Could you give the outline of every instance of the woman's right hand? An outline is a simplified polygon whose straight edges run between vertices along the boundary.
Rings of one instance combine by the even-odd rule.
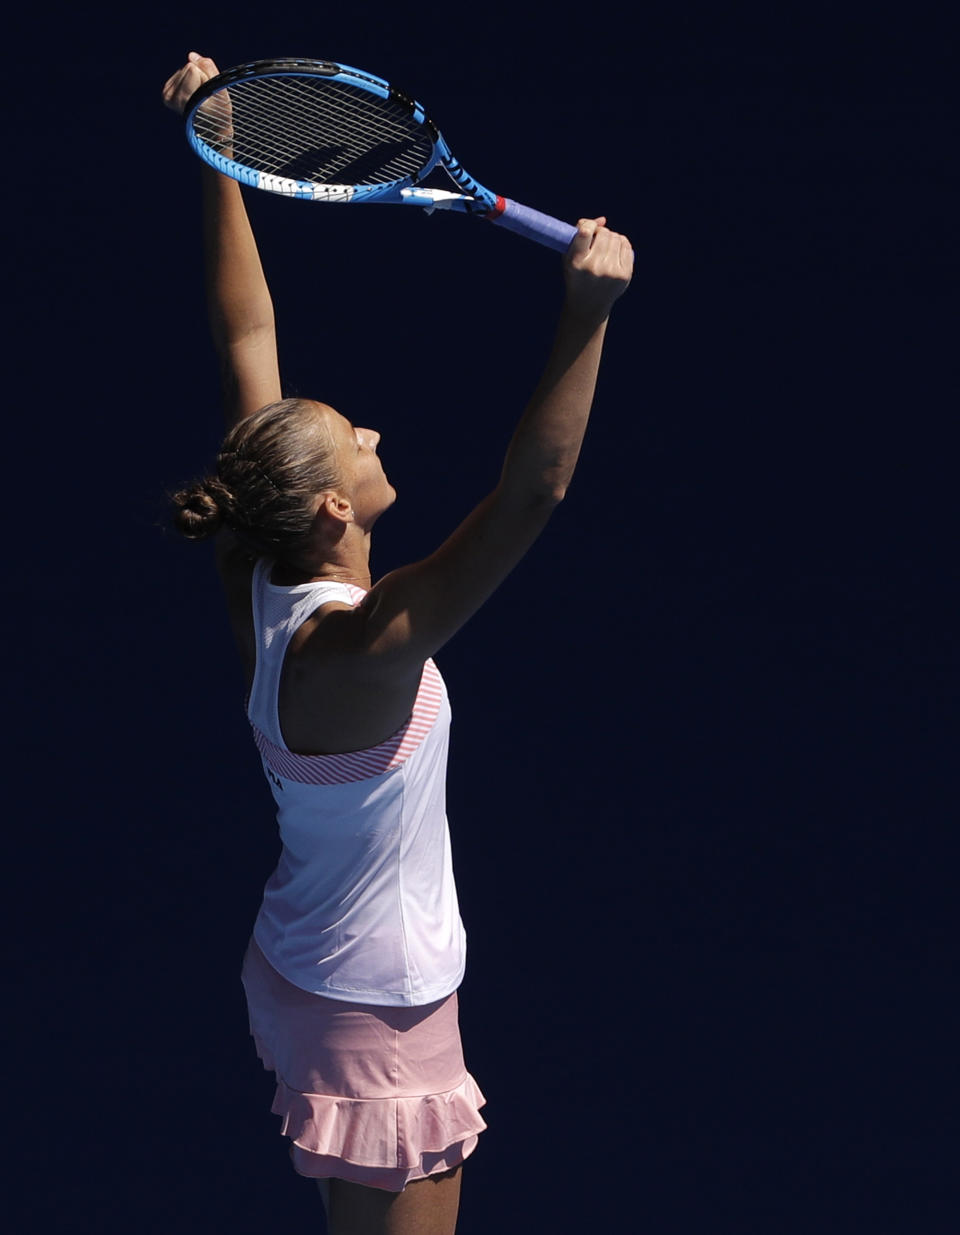
[[[618,297],[627,289],[632,278],[634,255],[629,240],[624,236],[609,230],[606,226],[606,218],[602,216],[595,219],[580,219],[578,225],[578,230],[564,257],[564,272],[567,290],[567,303],[577,314],[605,317]]]

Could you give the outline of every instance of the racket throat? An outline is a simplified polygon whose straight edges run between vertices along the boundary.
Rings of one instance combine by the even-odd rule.
[[[430,213],[435,209],[452,210],[459,212],[485,215],[489,213],[487,206],[476,198],[446,190],[414,187],[401,190],[402,203],[418,206]]]

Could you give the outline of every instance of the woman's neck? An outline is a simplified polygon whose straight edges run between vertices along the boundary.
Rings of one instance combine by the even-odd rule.
[[[330,546],[289,559],[275,561],[271,571],[271,581],[280,586],[295,586],[302,583],[328,581],[346,583],[368,590],[372,584],[369,563],[370,535],[357,528],[354,535],[346,535],[334,546]]]

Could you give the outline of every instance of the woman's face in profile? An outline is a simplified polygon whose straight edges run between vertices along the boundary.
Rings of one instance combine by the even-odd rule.
[[[354,426],[348,419],[334,409],[324,407],[324,412],[334,445],[338,466],[346,494],[350,498],[356,521],[362,526],[368,526],[396,500],[396,491],[387,479],[377,451],[381,436],[376,430]]]

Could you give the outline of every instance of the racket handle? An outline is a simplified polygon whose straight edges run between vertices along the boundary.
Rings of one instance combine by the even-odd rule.
[[[498,197],[496,206],[486,217],[493,222],[520,235],[561,252],[566,252],[578,229],[565,222],[505,198]]]

